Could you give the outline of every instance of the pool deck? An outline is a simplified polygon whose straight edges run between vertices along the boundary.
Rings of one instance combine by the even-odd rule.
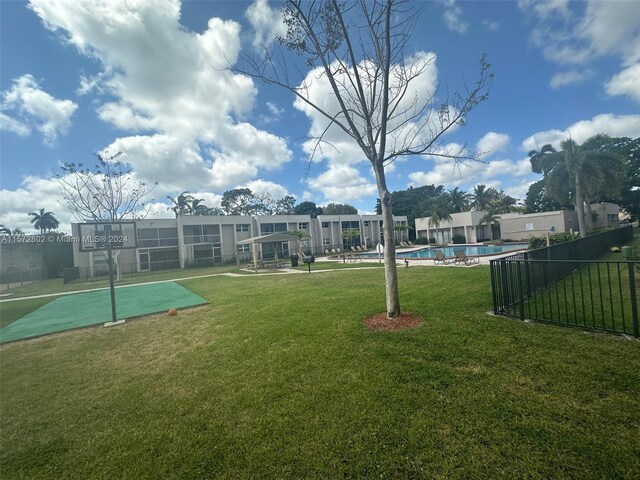
[[[520,253],[528,249],[526,248],[516,250],[512,250],[508,252],[478,256],[472,255],[470,256],[480,258],[480,262],[470,265],[461,264],[455,265],[453,257],[448,257],[451,261],[446,265],[441,262],[437,264],[434,262],[434,258],[408,258],[409,262],[409,266],[425,266],[448,267],[468,268],[480,265],[489,265],[490,261],[496,259]],[[316,262],[332,262],[343,263],[342,254],[326,257],[316,257]],[[396,253],[408,253],[424,249],[426,245],[421,245],[408,248],[401,247],[396,249]],[[360,263],[364,264],[371,263],[379,263],[378,258],[370,258],[358,257],[358,261],[354,262],[347,259],[345,263]],[[397,258],[395,263],[399,266],[404,266],[404,258]],[[354,252],[345,252],[346,256]],[[452,244],[447,246],[452,247],[457,246]],[[465,244],[465,246],[475,246],[470,244]]]

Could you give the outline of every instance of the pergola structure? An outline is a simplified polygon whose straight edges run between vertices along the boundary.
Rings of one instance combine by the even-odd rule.
[[[274,233],[250,238],[236,242],[236,245],[252,245],[252,256],[255,270],[257,269],[259,253],[258,252],[258,245],[266,243],[278,243],[288,241],[299,241],[300,239],[296,236],[285,233]],[[236,255],[238,267],[240,269],[240,264],[239,255]]]

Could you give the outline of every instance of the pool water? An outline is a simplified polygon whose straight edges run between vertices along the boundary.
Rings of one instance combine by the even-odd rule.
[[[443,247],[426,247],[417,251],[407,252],[401,252],[397,253],[397,258],[435,258],[434,249],[442,250],[446,257],[455,257],[454,249],[458,250],[463,250],[467,256],[488,255],[493,255],[511,252],[512,251],[527,249],[528,243],[513,243],[502,245],[459,245]],[[379,255],[370,253],[360,256],[367,257],[376,257]]]

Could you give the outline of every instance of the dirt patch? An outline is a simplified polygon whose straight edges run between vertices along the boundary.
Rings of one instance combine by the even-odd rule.
[[[415,328],[419,326],[423,323],[423,319],[418,315],[408,312],[402,312],[399,317],[391,319],[387,317],[386,312],[382,312],[367,318],[364,320],[364,324],[367,328],[385,331],[398,331],[411,328]]]

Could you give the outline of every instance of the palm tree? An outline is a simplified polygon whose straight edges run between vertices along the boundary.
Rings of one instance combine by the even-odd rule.
[[[353,245],[354,238],[355,239],[359,239],[360,237],[360,230],[355,228],[351,228],[349,229],[345,229],[342,233],[342,238],[347,239],[348,241],[349,246]]]
[[[590,229],[591,223],[591,200],[598,194],[606,193],[615,195],[619,192],[621,185],[622,160],[618,155],[608,152],[597,151],[592,149],[602,138],[602,134],[588,138],[581,147],[571,139],[567,139],[560,144],[560,151],[556,151],[551,145],[545,145],[539,152],[534,150],[529,153],[532,170],[536,173],[544,174],[545,187],[551,197],[562,203],[567,200],[568,193],[573,196],[573,202],[578,218],[578,224],[581,237],[585,236]],[[569,184],[571,192],[567,192]]]
[[[470,205],[471,195],[466,192],[455,187],[453,190],[448,191],[449,200],[452,208],[452,212],[455,213],[467,211]]]
[[[59,226],[59,223],[52,212],[46,212],[44,208],[41,208],[39,212],[40,213],[32,212],[28,214],[33,217],[31,221],[36,229],[39,229],[41,234],[56,228]]]
[[[472,204],[473,209],[479,211],[485,210],[489,204],[495,197],[497,193],[494,188],[486,188],[486,185],[480,184],[475,186],[473,192],[471,196]]]
[[[195,199],[195,198],[191,200],[189,207],[190,214],[195,215],[207,215],[209,211],[209,207],[204,204],[205,199]]]
[[[187,215],[191,213],[191,202],[196,199],[190,195],[188,191],[184,191],[175,198],[168,196],[166,197],[172,202],[172,206],[167,209],[174,212],[177,219],[179,215]]]
[[[436,235],[439,227],[442,222],[451,221],[452,219],[450,212],[447,209],[440,205],[433,205],[431,209],[430,215],[428,223],[429,228],[433,227],[436,231]]]
[[[497,214],[510,213],[516,211],[517,207],[516,208],[517,200],[513,197],[509,196],[502,191],[500,191],[491,202],[487,205],[489,211]]]
[[[500,224],[500,217],[497,212],[491,210],[486,212],[484,216],[479,220],[477,230],[481,230],[482,225],[486,224],[491,226]],[[494,238],[493,226],[491,232],[491,237]],[[482,234],[484,240],[484,230]]]
[[[404,232],[406,232],[409,230],[409,226],[405,224],[399,224],[394,226],[394,230],[396,233],[396,243],[398,240],[398,236],[400,240],[402,240]]]

